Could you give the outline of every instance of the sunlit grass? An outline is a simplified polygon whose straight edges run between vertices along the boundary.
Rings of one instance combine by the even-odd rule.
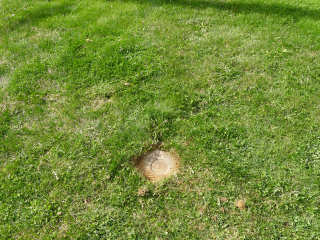
[[[320,76],[319,5],[317,1],[270,1],[256,0],[200,1],[167,0],[149,1],[37,1],[1,0],[0,5],[0,237],[15,238],[145,239],[231,239],[258,238],[319,239],[320,130],[319,81]],[[182,163],[178,174],[160,183],[151,184],[137,173],[132,163],[133,158],[142,154],[159,142],[163,142],[162,149],[173,149],[180,156]]]

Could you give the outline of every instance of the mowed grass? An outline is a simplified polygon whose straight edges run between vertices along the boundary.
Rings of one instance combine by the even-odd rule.
[[[320,239],[320,28],[320,2],[316,0],[297,1],[293,0],[118,0],[112,1],[85,0],[81,1],[65,0],[42,1],[2,0],[0,4],[0,239],[246,239]],[[181,157],[181,167],[177,174],[159,183],[151,184],[136,172],[132,160],[160,142],[162,149],[174,151]]]

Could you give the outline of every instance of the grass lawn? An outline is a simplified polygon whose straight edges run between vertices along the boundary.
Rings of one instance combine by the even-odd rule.
[[[0,0],[0,239],[320,239],[320,0],[56,0]],[[161,149],[175,152],[181,158],[181,165],[178,173],[163,181],[154,184],[141,177],[133,165],[133,159],[162,142]]]

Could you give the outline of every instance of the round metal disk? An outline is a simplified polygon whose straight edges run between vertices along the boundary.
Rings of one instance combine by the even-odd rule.
[[[166,177],[167,177],[173,173],[177,170],[179,166],[179,162],[177,158],[168,152],[162,151],[158,149],[157,149],[148,153],[139,161],[138,166],[139,171],[148,179],[154,182],[158,181]]]

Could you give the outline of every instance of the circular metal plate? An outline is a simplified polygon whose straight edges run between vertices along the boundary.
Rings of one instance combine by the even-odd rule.
[[[139,161],[138,165],[138,169],[145,177],[153,182],[155,182],[160,180],[171,175],[172,173],[176,172],[179,166],[179,162],[178,158],[167,152],[157,149],[148,153]]]

